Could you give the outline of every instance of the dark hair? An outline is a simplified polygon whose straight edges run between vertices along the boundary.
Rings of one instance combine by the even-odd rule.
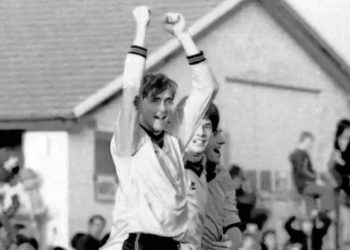
[[[269,217],[269,210],[262,208],[256,208],[251,212],[250,219],[250,223],[252,223],[256,224],[259,230],[262,230]]]
[[[76,233],[72,238],[70,244],[71,242],[71,246],[75,249],[77,248],[78,244],[78,243],[82,237],[83,237],[87,234],[83,233]]]
[[[172,90],[173,96],[174,97],[175,97],[177,89],[177,83],[172,80],[163,74],[159,73],[155,74],[151,73],[153,74],[146,74],[143,78],[143,80],[140,89],[140,94],[141,98],[145,98],[146,97],[150,94],[153,96],[155,96],[163,92],[168,89]]]
[[[51,249],[55,250],[66,250],[66,249],[60,246],[56,246]]]
[[[240,177],[243,178],[243,172],[241,168],[237,165],[234,164],[230,167],[229,172],[232,179],[236,177]]]
[[[206,118],[210,120],[212,124],[212,128],[213,132],[216,132],[217,130],[220,119],[219,112],[217,107],[214,103],[210,103],[210,104],[204,116],[204,118]]]
[[[339,138],[343,133],[346,129],[350,128],[350,121],[346,119],[342,119],[337,123],[337,127],[335,137],[334,144],[334,148],[338,150],[341,148],[339,148],[339,144],[338,142]]]
[[[204,115],[203,118],[206,119],[210,120],[210,121],[212,125],[212,131],[215,132],[217,131],[218,126],[220,119],[220,117],[219,112],[217,107],[214,103],[210,103],[209,106]],[[181,120],[183,117],[183,109],[187,99],[188,99],[188,96],[185,96],[179,101],[176,108],[180,118]]]
[[[343,119],[338,122],[337,126],[336,135],[335,133],[334,147],[336,150],[340,150],[340,147],[338,142],[339,138],[344,132],[345,130],[350,128],[350,121],[346,119]],[[341,152],[341,155],[345,162],[345,164],[346,168],[350,167],[350,141],[344,151]]]
[[[88,220],[89,225],[91,225],[96,221],[94,220],[99,220],[103,222],[104,223],[106,223],[106,219],[101,215],[97,214],[98,215],[94,215],[90,217],[89,222]]]
[[[19,234],[17,234],[16,237],[16,242],[17,246],[19,246],[26,243],[30,245],[36,250],[39,248],[39,245],[36,239],[34,238],[29,238],[23,235]]]
[[[22,224],[16,224],[13,226],[16,231],[27,228]]]
[[[299,141],[299,142],[303,142],[304,140],[308,138],[313,139],[314,139],[314,135],[310,132],[308,131],[304,131],[300,134]]]

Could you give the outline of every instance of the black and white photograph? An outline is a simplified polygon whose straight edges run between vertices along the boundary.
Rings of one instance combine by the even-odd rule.
[[[350,250],[350,0],[344,0],[33,0],[0,0],[0,250]]]

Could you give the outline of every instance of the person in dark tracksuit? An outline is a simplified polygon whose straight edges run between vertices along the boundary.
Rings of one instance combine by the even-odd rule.
[[[306,196],[310,196],[321,199],[321,211],[328,211],[334,209],[334,201],[335,193],[332,187],[325,185],[320,185],[317,180],[317,174],[312,165],[312,162],[309,154],[313,145],[314,137],[310,132],[304,131],[299,138],[299,142],[296,149],[291,153],[289,159],[291,163],[294,183],[299,193]]]

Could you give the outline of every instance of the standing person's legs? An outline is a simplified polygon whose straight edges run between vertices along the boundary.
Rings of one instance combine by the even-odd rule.
[[[334,210],[335,206],[335,192],[331,187],[327,186],[322,186],[315,183],[310,182],[305,188],[303,191],[304,196],[305,195],[315,196],[318,195],[321,202],[321,211],[330,210]]]

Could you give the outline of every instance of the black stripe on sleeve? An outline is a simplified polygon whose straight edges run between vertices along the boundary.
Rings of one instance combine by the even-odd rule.
[[[197,64],[206,60],[206,57],[205,59],[204,55],[202,51],[194,55],[189,56],[185,57],[187,58],[190,65],[192,65]]]
[[[129,52],[127,53],[134,54],[141,56],[145,58],[147,57],[147,49],[136,45],[132,45],[130,48]]]

